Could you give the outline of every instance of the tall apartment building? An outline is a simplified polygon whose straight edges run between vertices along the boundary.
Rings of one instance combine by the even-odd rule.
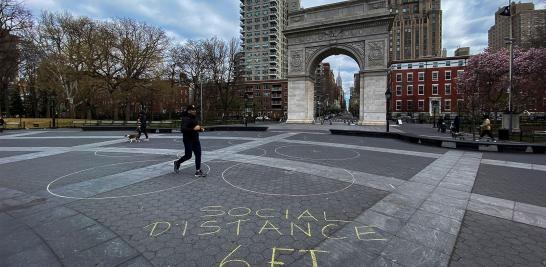
[[[391,60],[408,60],[431,57],[440,57],[442,52],[442,19],[441,0],[388,0],[390,11],[394,14],[396,14],[390,36],[391,47],[390,48]]]
[[[282,33],[287,24],[288,16],[288,4],[286,0],[240,0],[241,28],[241,35],[243,50],[243,64],[245,65],[244,76],[245,80],[268,80],[283,79],[286,77],[288,69],[287,58],[287,43],[283,33]]]
[[[531,45],[532,38],[538,34],[544,34],[544,29],[546,26],[546,10],[534,10],[534,3],[512,3],[511,8],[512,17],[500,15],[504,8],[500,8],[495,14],[495,24],[488,30],[488,45],[491,49],[496,50],[503,48],[508,48],[508,44],[506,44],[505,38],[508,38],[510,34],[510,19],[512,19],[512,26],[514,42],[515,46],[528,47]]]

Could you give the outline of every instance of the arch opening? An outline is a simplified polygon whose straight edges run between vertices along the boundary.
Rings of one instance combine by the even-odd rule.
[[[360,67],[355,59],[343,53],[326,53],[317,57],[315,61],[314,70],[311,75],[314,89],[314,118],[316,123],[322,123],[326,120],[334,119],[334,123],[350,123],[358,120],[359,102],[358,98],[360,91],[359,75]]]

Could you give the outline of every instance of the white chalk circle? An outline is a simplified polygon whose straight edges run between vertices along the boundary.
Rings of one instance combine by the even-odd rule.
[[[350,160],[355,159],[360,157],[362,155],[357,151],[348,149],[343,151],[350,151],[353,155],[349,157],[341,158],[336,158],[328,157],[330,158],[305,157],[289,155],[285,153],[280,153],[283,149],[295,147],[306,147],[305,151],[308,151],[307,154],[308,155],[320,154],[321,156],[324,154],[329,155],[327,150],[332,148],[321,147],[318,149],[314,149],[309,145],[287,145],[285,146],[280,146],[275,148],[274,152],[279,155],[290,158],[304,160],[328,161],[339,161]]]
[[[111,166],[127,165],[134,163],[157,162],[164,161],[162,160],[145,160],[143,161],[138,161],[124,162],[112,164],[103,165],[90,168],[78,171],[56,178],[48,184],[46,188],[49,193],[54,196],[67,199],[90,200],[97,200],[114,199],[135,197],[159,193],[180,188],[193,183],[203,178],[199,178],[193,179],[191,181],[175,186],[159,190],[130,195],[115,196],[107,197],[85,197],[67,196],[55,193],[51,188],[53,184],[59,181],[74,175],[94,170]],[[209,165],[201,163],[208,168],[207,174],[210,173],[211,169]],[[172,169],[172,166],[166,161],[165,165]]]
[[[94,155],[100,157],[119,158],[129,158],[142,157],[147,156],[146,154],[142,153],[131,152],[127,152],[111,151],[119,148],[104,148],[94,152]],[[116,155],[118,154],[125,154],[123,155]]]
[[[243,191],[252,193],[257,194],[271,196],[296,197],[303,197],[316,196],[333,194],[344,191],[351,187],[355,183],[356,179],[354,175],[346,169],[341,169],[346,172],[351,176],[351,180],[348,185],[342,188],[335,190],[325,192],[321,192],[310,194],[296,194],[276,193],[272,193],[264,192],[253,190],[236,185],[231,182],[226,178],[226,174],[232,169],[238,166],[250,163],[240,163],[226,168],[222,173],[222,178],[226,183],[235,188]],[[340,181],[343,182],[348,182],[346,181]],[[323,179],[328,179],[327,177]]]

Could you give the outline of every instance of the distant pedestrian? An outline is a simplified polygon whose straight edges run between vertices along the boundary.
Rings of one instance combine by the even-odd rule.
[[[3,132],[5,122],[2,116],[0,116],[0,133]]]
[[[440,116],[437,122],[437,130],[438,132],[442,131],[440,132],[446,132],[443,129],[445,121],[444,123],[444,119],[443,116]]]
[[[453,132],[458,133],[459,133],[460,129],[460,117],[458,116],[456,116],[453,123]]]
[[[248,120],[246,114],[243,118],[243,122],[246,128],[248,125]]]
[[[142,133],[144,133],[146,139],[144,140],[149,141],[149,138],[147,132],[147,123],[145,114],[142,112],[138,115],[137,124],[137,129],[138,135],[137,139],[140,139]]]
[[[495,140],[492,134],[491,127],[491,123],[489,117],[486,115],[484,118],[484,120],[480,127],[481,129],[480,137],[479,140],[485,136],[486,135],[490,137],[494,142]]]
[[[196,108],[194,105],[190,105],[184,113],[183,111],[182,118],[181,131],[183,135],[183,140],[185,151],[184,156],[174,162],[174,169],[175,173],[179,172],[180,165],[184,162],[192,158],[192,153],[195,155],[196,177],[204,177],[207,175],[201,171],[201,154],[202,154],[200,141],[199,140],[199,133],[206,130],[200,126],[196,118]]]

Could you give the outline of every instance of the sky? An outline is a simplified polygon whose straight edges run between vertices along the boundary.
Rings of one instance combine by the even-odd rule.
[[[225,39],[238,38],[240,34],[239,15],[239,0],[75,0],[23,0],[24,5],[37,17],[44,10],[55,12],[67,11],[75,15],[90,17],[94,19],[105,20],[118,17],[130,17],[164,29],[168,35],[176,41],[183,42],[189,39],[207,38],[215,35]],[[500,6],[507,5],[508,0],[442,0],[443,20],[443,37],[442,44],[448,51],[448,55],[453,55],[453,51],[458,47],[470,46],[472,55],[481,52],[487,45],[487,31],[494,23],[494,13]],[[336,74],[340,71],[347,97],[350,88],[353,84],[353,74],[358,71],[358,66],[355,61],[346,56],[333,56],[324,60],[330,63]],[[302,6],[306,8],[330,3],[343,2],[339,0],[301,0]],[[521,0],[521,2],[534,2],[537,8],[545,8],[546,0]]]

